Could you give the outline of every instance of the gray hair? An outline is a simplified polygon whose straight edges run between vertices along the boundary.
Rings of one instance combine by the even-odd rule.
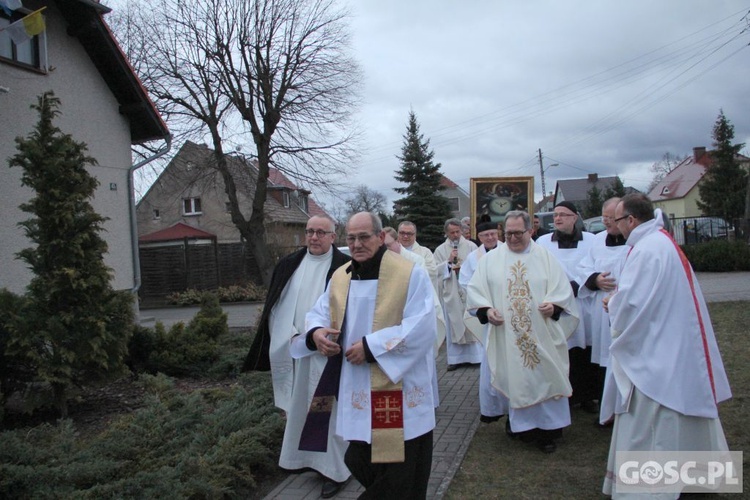
[[[528,213],[524,211],[518,210],[514,210],[508,212],[505,217],[505,225],[507,225],[507,220],[512,219],[521,218],[524,222],[524,226],[526,230],[530,230],[532,228],[532,224],[531,219]]]
[[[314,215],[309,218],[308,221],[314,218],[318,218],[326,220],[330,223],[330,230],[334,232],[336,231],[336,223],[331,217],[326,214],[322,214],[324,215]]]
[[[456,218],[451,218],[447,220],[446,220],[444,224],[444,230],[447,231],[449,225],[450,226],[451,225],[460,227],[462,226],[461,221]]]

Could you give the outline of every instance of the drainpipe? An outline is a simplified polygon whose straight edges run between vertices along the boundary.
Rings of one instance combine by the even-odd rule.
[[[135,171],[169,152],[172,144],[172,135],[168,134],[164,137],[166,144],[152,156],[132,165],[128,171],[129,206],[130,218],[130,226],[132,250],[132,255],[134,275],[134,284],[130,292],[136,295],[141,285],[141,279],[137,225],[135,196],[134,177]],[[135,303],[136,311],[138,311],[138,304],[136,299]]]

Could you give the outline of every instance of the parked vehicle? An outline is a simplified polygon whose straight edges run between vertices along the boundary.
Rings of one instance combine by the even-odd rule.
[[[684,227],[685,243],[702,242],[717,239],[729,239],[734,230],[732,226],[726,221],[718,217],[700,217],[696,218],[683,219],[682,223]]]
[[[585,230],[595,234],[604,231],[606,228],[604,224],[601,215],[596,217],[588,218],[583,221]]]

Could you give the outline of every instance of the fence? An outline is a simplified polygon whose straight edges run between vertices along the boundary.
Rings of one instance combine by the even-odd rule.
[[[196,244],[185,241],[167,245],[143,247],[139,249],[141,268],[141,286],[138,294],[143,303],[160,304],[168,294],[189,289],[209,290],[227,286],[252,282],[260,284],[260,273],[251,251],[246,243],[215,243]]]
[[[687,245],[701,243],[714,240],[744,240],[744,234],[742,229],[743,223],[743,219],[735,219],[729,222],[719,217],[709,216],[703,216],[701,217],[694,217],[672,218],[670,220],[674,237],[678,244],[683,245]]]

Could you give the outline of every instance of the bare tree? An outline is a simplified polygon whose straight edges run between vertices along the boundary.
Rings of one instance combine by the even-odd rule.
[[[671,155],[673,154],[666,152],[661,159],[650,167],[650,171],[654,174],[652,180],[647,188],[647,192],[649,192],[669,173],[678,165],[688,157],[686,156]]]
[[[270,167],[275,167],[302,185],[312,185],[319,189],[335,188],[335,180],[354,162],[353,135],[348,121],[357,102],[361,76],[358,66],[350,57],[347,12],[337,9],[333,0],[158,0],[151,2],[139,2],[140,9],[128,35],[132,56],[138,58],[135,66],[172,129],[186,137],[208,136],[215,152],[213,167],[221,173],[228,196],[233,223],[250,246],[263,276],[264,283],[269,284],[273,264],[265,237],[264,212]],[[252,147],[257,168],[251,211],[244,210],[238,202],[236,181],[227,165],[226,150],[232,147]]]
[[[364,185],[359,185],[355,190],[354,194],[344,200],[346,211],[346,219],[357,212],[366,211],[378,214],[385,214],[387,199],[385,195]]]

